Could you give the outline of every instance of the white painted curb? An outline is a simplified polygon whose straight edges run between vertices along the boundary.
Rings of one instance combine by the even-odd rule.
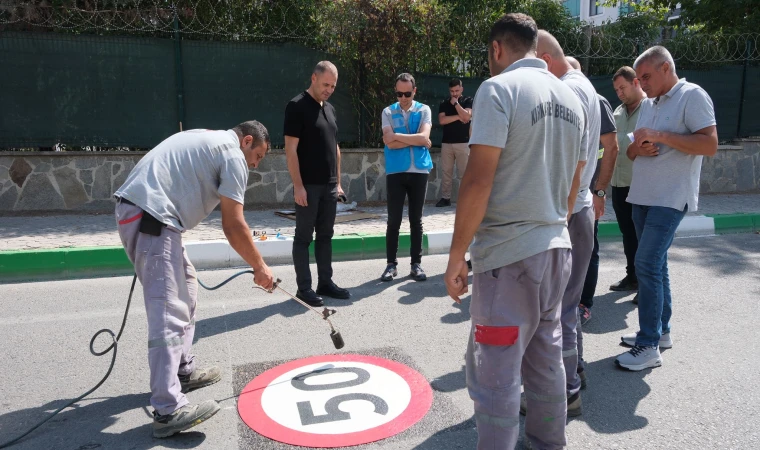
[[[188,256],[195,266],[199,269],[226,268],[239,267],[247,265],[242,258],[234,251],[226,240],[214,240],[212,241],[204,241],[190,242],[185,245]],[[255,240],[256,246],[268,264],[292,264],[292,253],[293,237],[282,239],[271,238],[265,241]],[[715,235],[715,227],[713,218],[705,216],[688,216],[683,219],[676,232],[676,237]],[[426,233],[428,243],[427,254],[443,254],[449,251],[454,230],[448,229]]]
[[[185,244],[188,257],[196,268],[202,269],[228,268],[246,266],[245,262],[229,244],[227,240],[214,240],[190,242]],[[292,262],[292,251],[293,237],[288,237],[284,239],[271,238],[264,241],[256,240],[255,245],[268,264],[280,264]]]
[[[428,244],[428,254],[440,254],[448,252],[451,244],[453,233],[453,229],[445,230],[429,232],[426,232]]]

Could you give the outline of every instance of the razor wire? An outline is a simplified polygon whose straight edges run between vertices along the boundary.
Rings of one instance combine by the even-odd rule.
[[[42,30],[73,33],[140,35],[165,35],[171,33],[181,33],[184,38],[236,41],[270,42],[274,41],[315,42],[323,35],[340,36],[342,40],[356,39],[355,35],[361,33],[361,27],[340,25],[341,30],[325,30],[324,26],[335,26],[343,21],[319,21],[328,0],[56,0],[0,0],[0,30]],[[682,31],[674,36],[648,40],[611,33],[604,27],[579,27],[574,32],[554,33],[567,54],[580,58],[607,60],[631,60],[651,45],[662,45],[669,49],[676,60],[697,64],[729,64],[744,61],[760,61],[760,33],[712,35]],[[465,44],[474,36],[470,33],[457,32],[445,38],[452,42],[440,51],[462,55],[467,54],[479,61],[485,59],[486,46]],[[487,20],[486,16],[472,19],[468,25],[476,33],[490,28],[490,23],[477,23]],[[330,50],[340,52],[341,43],[336,41]],[[423,42],[409,44],[429,49]],[[440,41],[439,37],[427,36],[427,39]],[[352,18],[346,17],[345,22],[352,22]]]

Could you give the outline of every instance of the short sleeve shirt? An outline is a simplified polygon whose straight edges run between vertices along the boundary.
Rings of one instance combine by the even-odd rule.
[[[305,90],[290,101],[286,107],[284,123],[284,135],[299,139],[297,150],[300,174],[303,184],[324,184],[337,183],[337,136],[338,130],[334,107],[328,102],[319,103]]]
[[[580,186],[573,213],[578,213],[584,208],[592,206],[593,200],[590,185],[597,166],[598,141],[600,136],[601,120],[600,106],[595,88],[582,72],[578,70],[571,70],[560,78],[564,82],[575,92],[581,102],[586,123],[586,128],[587,137],[582,144],[586,157],[587,162],[582,172]]]
[[[431,113],[430,107],[424,104],[420,104],[419,111],[421,114],[420,126],[427,124],[432,126]],[[390,107],[386,107],[382,113],[381,120],[382,128],[388,127],[392,127],[392,117]],[[409,168],[404,172],[409,173],[424,173],[426,174],[430,172],[428,169],[419,169],[412,163]],[[406,126],[408,130],[408,124],[410,113],[401,109],[402,114],[404,118]],[[410,146],[409,151],[411,154],[411,161],[415,161],[413,150]],[[407,134],[414,134],[414,132],[409,129]]]
[[[697,210],[701,168],[703,157],[699,155],[690,155],[659,143],[658,157],[637,157],[633,162],[632,180],[627,202],[638,205],[669,207],[680,211],[687,207],[692,212]],[[707,93],[699,86],[684,79],[680,79],[669,92],[656,99],[646,99],[641,103],[637,128],[650,128],[655,130],[687,135],[716,124],[713,102]]]
[[[613,115],[612,107],[605,97],[597,94],[599,101],[601,116],[600,138],[603,135],[616,132],[616,127]],[[590,186],[591,190],[593,190],[600,173],[601,164],[597,164]],[[602,159],[604,152],[604,148],[600,139],[599,145],[598,160]]]
[[[465,124],[460,119],[453,122],[442,126],[443,132],[442,143],[467,143],[469,140],[469,123]],[[447,116],[457,116],[458,114],[455,106],[451,104],[449,98],[448,98],[440,103],[438,111],[439,114],[443,113]],[[469,97],[460,97],[458,101],[461,107],[465,109],[472,109],[473,99]]]
[[[115,196],[125,198],[149,213],[161,222],[183,231],[191,229],[208,216],[220,202],[222,195],[243,205],[249,170],[238,137],[233,130],[189,130],[171,136],[150,151],[135,166],[122,186],[115,192]]]
[[[631,142],[627,135],[635,131],[637,121],[642,102],[640,102],[631,114],[628,113],[627,106],[624,104],[619,105],[614,112],[614,116],[617,129],[617,139],[620,152],[615,165],[611,185],[615,187],[629,187],[631,184],[633,162],[626,155],[627,148]]]
[[[579,160],[585,160],[588,154],[580,151],[585,127],[581,103],[570,88],[551,74],[542,60],[535,58],[526,58],[513,63],[502,73],[483,82],[476,94],[473,106],[472,134],[468,144],[496,147],[501,149],[492,189],[484,218],[477,231],[470,249],[475,273],[481,273],[508,265],[553,248],[571,248],[571,243],[566,224],[570,186]]]

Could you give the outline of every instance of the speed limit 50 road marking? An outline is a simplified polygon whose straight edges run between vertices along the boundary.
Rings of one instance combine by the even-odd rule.
[[[311,357],[294,361],[273,368],[256,377],[243,389],[238,402],[238,409],[241,419],[253,430],[271,439],[294,445],[329,448],[357,445],[377,441],[397,434],[409,428],[425,416],[432,403],[432,390],[426,379],[414,369],[394,361],[366,355],[346,354]]]

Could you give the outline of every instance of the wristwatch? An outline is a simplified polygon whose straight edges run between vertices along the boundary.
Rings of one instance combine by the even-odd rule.
[[[602,198],[603,198],[607,195],[606,194],[605,190],[604,190],[598,189],[600,190],[594,190],[594,194],[599,197]]]

